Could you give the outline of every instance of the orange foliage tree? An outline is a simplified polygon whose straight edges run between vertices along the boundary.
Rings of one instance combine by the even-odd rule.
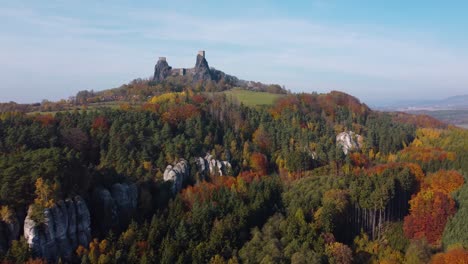
[[[440,253],[433,256],[430,263],[433,264],[468,264],[468,250],[466,250],[462,248],[456,248],[444,253]]]
[[[428,188],[448,194],[452,192],[461,188],[464,183],[464,179],[462,175],[458,172],[454,170],[448,170],[450,171],[443,170],[439,170],[438,172],[430,174],[425,180],[425,188]]]
[[[440,148],[427,147],[419,146],[410,146],[401,151],[400,153],[402,160],[419,161],[424,163],[428,163],[432,161],[443,161],[448,160],[452,161],[455,160],[455,153],[446,151]]]

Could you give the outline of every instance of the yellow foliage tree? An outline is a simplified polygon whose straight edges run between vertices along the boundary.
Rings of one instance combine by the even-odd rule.
[[[36,195],[35,204],[47,208],[49,208],[55,205],[55,203],[56,193],[59,187],[57,183],[51,184],[50,184],[46,182],[41,178],[36,179],[35,188],[35,193]]]

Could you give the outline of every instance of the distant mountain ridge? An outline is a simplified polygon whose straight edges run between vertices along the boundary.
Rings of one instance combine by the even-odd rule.
[[[464,95],[452,96],[444,99],[436,100],[422,100],[420,101],[416,100],[406,101],[402,101],[391,104],[384,106],[376,107],[379,109],[386,110],[409,111],[416,111],[423,110],[427,111],[446,110],[468,110],[468,94]]]

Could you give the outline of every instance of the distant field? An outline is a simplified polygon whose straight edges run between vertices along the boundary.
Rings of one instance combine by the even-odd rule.
[[[233,89],[231,90],[223,92],[229,97],[227,98],[231,97],[248,106],[271,105],[279,98],[283,97],[285,95],[279,94],[275,94],[264,92],[258,92],[240,89]]]

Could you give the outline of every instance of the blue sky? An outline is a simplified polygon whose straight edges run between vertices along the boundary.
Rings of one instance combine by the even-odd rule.
[[[356,96],[365,102],[373,105],[408,99],[435,99],[468,93],[468,26],[468,1],[360,1],[330,0],[288,1],[230,1],[226,3],[219,1],[137,1],[85,1],[19,1],[1,1],[0,14],[2,21],[0,25],[0,101],[35,102],[43,99],[56,100],[73,95],[80,90],[89,89],[100,90],[115,87],[139,77],[150,78],[157,56],[166,56],[170,65],[177,67],[190,67],[195,63],[196,50],[205,49],[209,65],[244,79],[280,84],[295,92],[342,90]]]

